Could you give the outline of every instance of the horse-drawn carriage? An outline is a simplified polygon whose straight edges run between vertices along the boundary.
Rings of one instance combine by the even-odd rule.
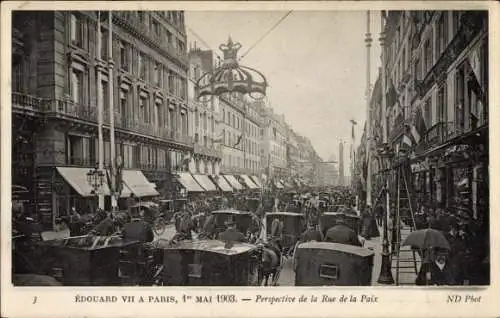
[[[325,237],[327,231],[331,228],[336,225],[338,218],[341,217],[345,220],[346,225],[359,235],[361,222],[360,217],[356,215],[341,213],[343,212],[325,212],[321,214],[319,220],[319,224],[320,230]]]
[[[112,286],[121,285],[122,283],[119,273],[120,256],[123,250],[129,250],[140,247],[140,243],[136,241],[126,241],[118,236],[81,236],[45,241],[30,242],[33,252],[22,259],[29,264],[30,274],[51,276],[57,280],[63,285],[70,286]],[[29,281],[25,284],[29,285]]]
[[[156,203],[148,201],[140,202],[130,207],[130,212],[134,215],[139,215],[138,211],[143,210],[144,212],[144,220],[152,225],[153,230],[156,235],[162,235],[164,232],[168,223],[167,216],[164,209],[160,209],[160,205]]]
[[[281,239],[281,244],[283,248],[285,253],[292,252],[295,245],[304,231],[306,227],[306,217],[302,214],[290,212],[274,212],[265,214],[266,230],[266,235],[269,241],[273,236],[279,235]],[[276,226],[279,226],[279,223],[282,223],[282,229],[276,229]],[[278,231],[281,233],[276,233]]]
[[[256,245],[235,242],[231,243],[214,240],[199,240],[197,241],[187,241],[181,242],[173,246],[159,242],[156,247],[155,258],[163,264],[163,268],[159,278],[163,285],[172,286],[253,286],[259,283],[260,252]]]
[[[332,285],[343,286],[367,286],[371,285],[374,252],[372,250],[356,246],[333,243],[321,242],[308,242],[297,245],[294,257],[295,281],[295,286],[328,286]]]
[[[245,234],[249,232],[257,231],[260,226],[256,217],[252,212],[248,211],[243,211],[231,209],[221,210],[213,211],[212,214],[214,225],[214,231],[215,237],[226,229],[226,222],[232,220],[236,223],[236,227],[241,233]]]

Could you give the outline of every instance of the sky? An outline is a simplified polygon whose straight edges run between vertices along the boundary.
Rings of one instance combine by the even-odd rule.
[[[367,76],[366,67],[366,47],[364,42],[366,30],[366,11],[294,11],[265,37],[241,60],[240,64],[257,69],[265,75],[269,84],[267,95],[271,106],[275,112],[284,114],[286,122],[298,133],[309,138],[319,155],[326,160],[333,155],[338,159],[338,145],[341,139],[351,144],[351,129],[350,118],[358,122],[355,133],[358,145],[366,115],[366,101],[365,97]],[[187,34],[189,43],[203,49],[211,49],[223,56],[218,48],[220,44],[226,43],[229,36],[242,45],[239,53],[243,54],[271,29],[288,11],[186,11]],[[373,41],[371,52],[371,83],[374,84],[380,63],[380,49],[379,45],[380,19],[378,12],[371,12],[371,21],[370,25]]]

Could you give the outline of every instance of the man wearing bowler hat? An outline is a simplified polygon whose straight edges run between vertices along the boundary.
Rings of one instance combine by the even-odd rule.
[[[240,242],[245,242],[245,238],[244,234],[237,229],[235,221],[231,218],[225,222],[226,227],[227,226],[226,230],[220,233],[219,236],[219,240],[223,241]]]

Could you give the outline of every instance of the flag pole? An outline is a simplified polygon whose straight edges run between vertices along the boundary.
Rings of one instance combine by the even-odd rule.
[[[103,115],[104,115],[102,81],[102,65],[100,62],[97,68],[97,97],[98,119],[98,167],[99,171],[104,171],[104,152],[103,129]],[[97,27],[98,31],[97,42],[97,55],[102,59],[102,41],[101,18],[101,14],[99,10],[98,12]],[[104,209],[104,195],[101,193],[99,193],[98,198],[98,205],[99,209]]]
[[[367,166],[366,187],[366,207],[371,206],[372,202],[371,183],[371,164],[370,159],[371,137],[371,116],[370,106],[371,84],[370,55],[372,39],[370,31],[370,11],[367,11],[366,17],[366,21],[367,25],[365,42],[366,44],[366,56],[367,60],[366,67],[367,67],[366,72],[367,80],[366,85],[366,101],[367,105],[366,114],[366,151],[365,149],[366,158],[365,158]]]
[[[111,195],[111,201],[112,211],[115,211],[117,208],[117,201],[116,192],[117,188],[116,181],[116,165],[115,138],[114,115],[114,105],[113,82],[113,69],[114,65],[113,56],[113,40],[112,17],[112,13],[111,9],[108,13],[108,86],[109,108],[110,123],[109,121],[110,128],[110,153],[111,181],[112,189],[110,189]]]

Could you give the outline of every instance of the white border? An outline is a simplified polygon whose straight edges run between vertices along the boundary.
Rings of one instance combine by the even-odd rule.
[[[54,288],[13,288],[10,283],[11,231],[10,219],[11,145],[10,79],[11,73],[11,10],[106,10],[110,9],[131,10],[173,10],[177,9],[198,11],[231,10],[383,10],[414,10],[423,9],[446,10],[489,9],[490,84],[489,88],[491,149],[490,190],[493,195],[499,190],[498,166],[493,163],[499,162],[498,142],[494,142],[498,133],[496,126],[500,117],[499,96],[499,33],[497,28],[500,22],[499,5],[495,2],[464,1],[454,2],[332,2],[139,2],[43,2],[11,2],[1,3],[1,61],[2,65],[1,80],[1,183],[1,288],[2,296],[0,317],[32,317],[84,316],[88,317],[131,316],[183,317],[188,316],[266,317],[359,316],[400,316],[404,317],[421,316],[452,317],[485,316],[500,316],[499,260],[500,252],[499,240],[500,232],[492,226],[499,223],[498,200],[491,194],[491,286],[486,288],[425,288],[419,287],[311,288],[278,287],[274,288],[221,288],[185,288],[181,287],[149,288]],[[103,304],[83,304],[74,302],[75,295],[135,295],[135,297],[153,295],[176,296],[180,301],[182,294],[199,295],[214,295],[218,293],[236,293],[239,298],[252,298],[256,295],[274,296],[327,295],[339,297],[343,295],[376,295],[379,302],[370,304],[356,303],[337,303],[277,304],[271,305],[251,303],[182,305],[137,303],[130,306],[122,302]],[[474,304],[446,304],[446,297],[452,294],[481,296],[481,302]],[[34,295],[38,297],[37,304],[32,305]]]

